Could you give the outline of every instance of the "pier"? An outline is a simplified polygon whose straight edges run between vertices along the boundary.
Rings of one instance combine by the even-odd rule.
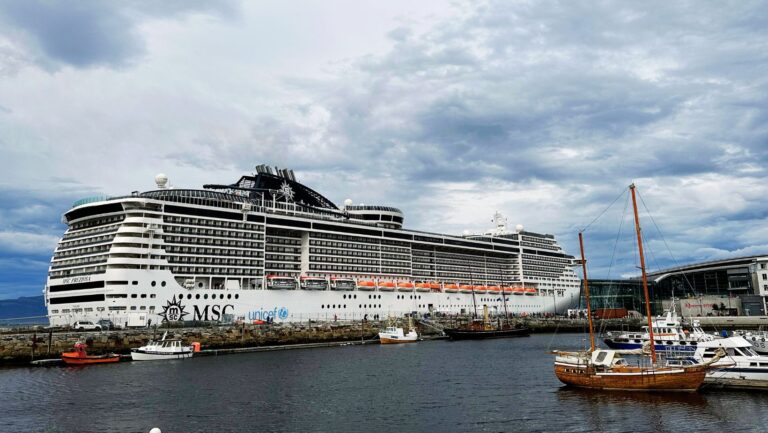
[[[246,324],[213,325],[190,327],[165,327],[85,332],[66,330],[59,331],[38,327],[0,330],[0,365],[55,365],[61,353],[70,350],[77,341],[86,342],[90,353],[101,353],[112,352],[127,355],[131,349],[145,344],[148,340],[160,338],[165,331],[188,343],[200,342],[203,349],[197,356],[215,356],[242,353],[355,345],[378,343],[377,333],[386,326],[386,320],[359,322],[320,322],[256,325]],[[705,331],[715,333],[723,330],[744,329],[756,329],[762,326],[768,326],[768,317],[761,316],[686,317],[688,325],[693,320],[699,320]],[[522,318],[518,317],[510,320],[531,329],[535,333],[576,333],[585,331],[586,323],[585,319],[571,319],[559,317],[541,318]],[[419,319],[416,324],[422,339],[443,339],[441,328],[471,319],[466,316],[458,316]],[[640,330],[644,323],[644,319],[639,318],[605,319],[600,326],[605,330],[633,329]]]

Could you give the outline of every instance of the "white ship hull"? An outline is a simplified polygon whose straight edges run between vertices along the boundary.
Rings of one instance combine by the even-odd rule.
[[[106,274],[106,280],[137,281],[137,285],[113,286],[79,291],[78,295],[83,296],[107,294],[107,299],[102,302],[75,303],[61,306],[49,306],[49,319],[52,326],[65,326],[77,320],[97,320],[107,318],[120,327],[142,327],[169,321],[192,321],[251,322],[268,320],[276,322],[345,321],[401,316],[408,313],[427,314],[472,314],[474,295],[465,293],[377,291],[354,290],[348,291],[322,290],[273,290],[267,289],[245,290],[186,289],[177,284],[170,273],[165,271],[123,271],[118,274]],[[509,315],[520,316],[562,313],[573,306],[577,297],[506,295]],[[478,314],[482,313],[483,306],[487,304],[491,314],[505,314],[502,295],[474,294]],[[165,287],[158,287],[161,280],[167,283]],[[70,312],[61,312],[67,306]],[[50,284],[54,285],[58,282],[53,280]]]

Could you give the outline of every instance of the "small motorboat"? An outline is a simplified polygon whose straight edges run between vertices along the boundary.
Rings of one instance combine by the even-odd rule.
[[[88,355],[85,350],[87,345],[81,342],[77,342],[74,346],[74,351],[70,352],[65,352],[61,354],[61,358],[66,365],[81,365],[98,364],[120,362],[120,355],[112,353],[101,355]]]
[[[165,360],[168,359],[182,359],[192,357],[194,352],[199,352],[199,343],[194,343],[190,346],[183,346],[180,339],[167,339],[167,332],[163,334],[162,339],[157,341],[151,340],[144,346],[135,349],[131,349],[131,356],[134,361]]]
[[[397,326],[393,323],[383,330],[379,332],[379,337],[381,344],[387,344],[410,343],[418,341],[418,335],[409,317],[409,331],[406,335],[403,328]]]

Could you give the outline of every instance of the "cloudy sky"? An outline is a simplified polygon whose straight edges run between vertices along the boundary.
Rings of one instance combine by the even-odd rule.
[[[446,233],[487,230],[496,209],[528,230],[555,234],[568,253],[577,254],[577,233],[616,199],[616,204],[586,232],[592,277],[619,277],[637,272],[628,222],[621,223],[626,202],[621,190],[635,181],[656,225],[643,213],[651,269],[696,261],[768,252],[768,171],[768,6],[765,2],[459,1],[190,1],[58,2],[29,0],[0,3],[0,276],[0,299],[41,294],[52,250],[65,229],[59,219],[75,199],[100,194],[119,195],[152,188],[155,173],[165,172],[176,187],[198,187],[205,183],[230,183],[260,163],[293,168],[300,180],[339,203],[348,198],[368,204],[392,205],[404,209],[409,228]]]

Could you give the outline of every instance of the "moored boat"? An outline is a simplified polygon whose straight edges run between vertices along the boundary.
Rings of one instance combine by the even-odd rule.
[[[700,342],[714,340],[717,336],[705,333],[702,329],[698,320],[694,320],[690,331],[685,329],[678,317],[673,299],[672,306],[664,315],[656,318],[652,322],[655,345],[655,350],[660,351],[685,352],[694,352]],[[643,331],[634,332],[618,331],[608,332],[604,341],[608,347],[613,349],[628,350],[640,349],[645,344],[649,342],[648,326],[643,326]]]
[[[391,325],[378,333],[381,344],[388,344],[411,343],[418,341],[418,334],[413,326],[410,316],[409,319],[409,332],[405,333],[403,327],[398,327],[393,323],[389,323]]]
[[[768,356],[761,355],[756,352],[748,340],[742,337],[734,336],[699,343],[693,357],[697,362],[707,362],[717,357],[721,357],[721,359],[711,364],[718,369],[709,370],[704,381],[705,386],[745,389],[768,389]]]
[[[588,351],[573,352],[563,351],[552,351],[555,355],[554,370],[556,376],[563,384],[584,388],[611,390],[653,391],[695,391],[702,385],[708,370],[714,367],[710,366],[719,360],[718,355],[704,363],[697,363],[690,361],[663,364],[657,359],[655,347],[644,254],[635,194],[634,184],[629,187],[632,199],[646,313],[648,319],[649,339],[649,362],[644,365],[629,365],[623,354],[645,355],[644,350],[626,351],[596,348],[590,301],[590,296],[583,240],[583,232],[579,232],[579,239],[584,290],[590,340],[590,347]]]
[[[171,359],[182,359],[192,357],[194,352],[199,350],[199,343],[191,346],[183,346],[180,339],[168,339],[165,332],[162,339],[157,341],[150,340],[147,345],[135,349],[131,349],[131,356],[134,361],[164,360]]]
[[[86,351],[86,344],[78,342],[74,345],[74,350],[71,352],[65,352],[61,354],[61,358],[64,363],[68,365],[83,365],[98,364],[120,362],[120,355],[112,353],[101,355],[88,355]]]

